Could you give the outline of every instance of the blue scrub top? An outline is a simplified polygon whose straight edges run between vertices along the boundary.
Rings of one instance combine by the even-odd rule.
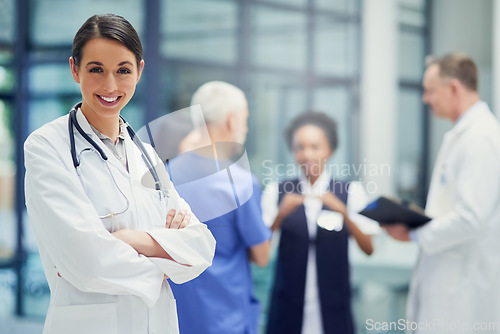
[[[181,197],[185,199],[196,216],[208,226],[217,242],[213,264],[197,278],[184,284],[170,284],[177,302],[180,333],[187,334],[212,333],[217,334],[232,333],[256,333],[258,317],[260,312],[259,302],[253,297],[253,283],[248,256],[248,248],[270,239],[271,233],[264,223],[260,206],[261,190],[256,178],[247,171],[235,165],[231,165],[229,179],[225,170],[218,171],[214,164],[214,160],[191,153],[186,153],[172,160],[169,165],[173,182],[179,179],[181,184],[177,189]],[[213,217],[218,209],[221,216],[204,221],[202,217]],[[203,183],[199,180],[202,176],[207,176]]]

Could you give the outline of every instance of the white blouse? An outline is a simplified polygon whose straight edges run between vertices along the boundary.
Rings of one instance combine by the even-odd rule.
[[[306,279],[302,333],[315,334],[323,334],[321,318],[321,312],[318,287],[317,282],[316,259],[315,248],[310,246],[309,250],[306,274]],[[328,214],[331,221],[336,216],[329,211],[322,213],[323,204],[320,197],[327,192],[332,178],[327,171],[323,172],[312,186],[305,177],[301,176],[300,181],[302,185],[301,194],[305,196],[304,203],[305,213],[307,221],[308,232],[311,239],[315,238],[317,230],[318,219],[321,215]],[[365,217],[358,214],[368,203],[368,197],[360,182],[351,182],[348,189],[348,194],[347,208],[349,216],[364,233],[369,234],[374,234],[378,233],[379,227],[377,223]],[[262,198],[262,207],[264,220],[268,226],[271,226],[278,213],[278,202],[279,196],[278,183],[274,182],[267,185],[264,190]],[[338,221],[330,228],[338,230],[342,230],[342,217],[338,213]],[[275,237],[273,243],[276,245],[279,238]]]

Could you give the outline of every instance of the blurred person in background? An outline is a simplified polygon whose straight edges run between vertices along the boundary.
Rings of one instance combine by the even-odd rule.
[[[355,213],[364,208],[368,200],[362,185],[358,182],[346,182],[334,179],[329,170],[327,161],[334,153],[338,144],[336,122],[324,113],[316,112],[306,112],[293,119],[286,130],[286,140],[302,173],[299,178],[284,181],[278,184],[272,183],[267,186],[263,195],[262,205],[266,221],[272,224],[272,231],[280,231],[275,278],[271,296],[267,328],[267,334],[320,334],[324,333],[345,334],[354,334],[353,321],[351,311],[351,293],[348,254],[348,239],[352,235],[362,251],[369,255],[373,252],[371,236],[366,233],[377,229],[377,224]],[[359,227],[366,226],[365,232]]]
[[[423,83],[423,102],[429,105],[433,113],[438,117],[447,119],[454,123],[453,128],[446,133],[434,167],[425,212],[432,220],[423,226],[411,231],[401,224],[384,227],[389,234],[399,241],[416,241],[421,250],[411,283],[407,309],[408,321],[431,324],[431,328],[417,329],[415,333],[500,333],[500,128],[499,123],[485,102],[481,100],[477,89],[478,81],[478,72],[473,60],[464,54],[452,53],[441,58],[431,59],[425,72]]]
[[[171,160],[169,166],[173,180],[180,194],[190,205],[193,211],[208,227],[217,241],[215,256],[211,267],[196,279],[186,284],[173,285],[172,288],[177,300],[180,330],[184,334],[256,334],[260,312],[259,302],[254,298],[250,261],[260,266],[266,266],[269,258],[271,232],[264,223],[260,206],[261,190],[257,180],[248,170],[239,166],[235,161],[247,156],[243,145],[246,139],[247,131],[248,106],[245,94],[238,88],[225,82],[213,81],[203,84],[193,95],[191,105],[200,105],[205,120],[195,119],[195,123],[200,123],[207,128],[209,137],[209,147],[197,142],[204,139],[195,130],[182,141],[181,150],[186,152]]]

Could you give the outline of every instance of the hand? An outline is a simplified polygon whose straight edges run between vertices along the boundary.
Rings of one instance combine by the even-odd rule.
[[[402,241],[410,241],[411,239],[409,235],[409,230],[407,226],[402,224],[395,224],[387,225],[381,224],[381,227],[392,237],[397,240]]]
[[[303,204],[304,200],[304,196],[298,194],[292,193],[287,193],[283,198],[280,204],[278,209],[278,213],[271,227],[272,232],[279,229],[284,219],[291,213],[299,206]]]
[[[304,196],[294,193],[287,193],[283,198],[279,206],[278,210],[280,215],[284,217],[288,216],[291,213],[299,206],[303,204],[304,200]]]
[[[322,202],[329,208],[334,211],[341,213],[344,217],[347,216],[347,209],[345,204],[335,195],[332,192],[328,191],[328,192],[324,194],[321,198]]]
[[[172,209],[167,213],[167,214],[165,226],[167,229],[182,229],[189,225],[191,217],[191,213],[188,213],[187,210],[183,210],[179,212],[176,217],[176,210]]]

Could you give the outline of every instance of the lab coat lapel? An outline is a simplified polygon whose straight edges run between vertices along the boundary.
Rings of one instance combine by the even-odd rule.
[[[489,112],[486,102],[479,101],[463,114],[462,119],[451,129],[445,134],[442,145],[437,158],[433,172],[427,201],[426,212],[431,217],[439,215],[441,212],[449,203],[443,203],[441,200],[449,197],[443,196],[442,192],[446,190],[449,184],[447,167],[446,165],[452,150],[453,146],[466,129],[470,128],[474,122],[478,120],[485,112]]]
[[[127,159],[129,171],[130,178],[131,182],[137,184],[141,184],[141,176],[139,171],[140,169],[138,165],[137,166],[137,161],[140,161],[135,157],[141,154],[139,150],[130,137],[128,131],[124,131],[125,142],[125,148]]]

